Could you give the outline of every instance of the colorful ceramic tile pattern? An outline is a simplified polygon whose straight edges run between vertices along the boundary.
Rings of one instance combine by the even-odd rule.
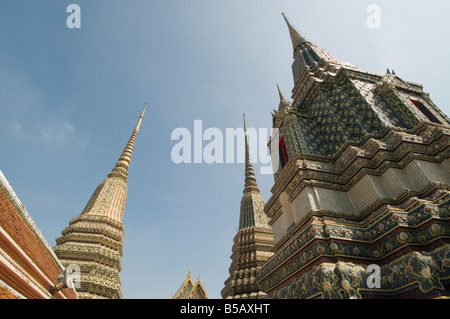
[[[264,207],[274,234],[273,256],[257,271],[257,281],[268,298],[437,298],[450,296],[450,265],[449,260],[450,242],[449,186],[450,182],[449,139],[450,133],[449,119],[432,101],[419,84],[405,81],[389,70],[384,76],[366,72],[340,60],[306,40],[286,19],[294,50],[293,70],[295,83],[291,103],[280,94],[280,107],[273,114],[273,124],[284,138],[289,160],[283,168],[276,172],[272,195]],[[380,287],[373,287],[368,283],[370,267],[379,267]]]

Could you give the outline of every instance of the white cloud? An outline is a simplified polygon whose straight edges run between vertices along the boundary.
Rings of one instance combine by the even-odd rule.
[[[0,77],[0,110],[2,115],[0,118],[0,127],[5,127],[8,131],[8,135],[16,141],[39,144],[49,147],[71,147],[84,148],[87,146],[88,134],[83,129],[79,129],[66,115],[60,114],[64,107],[59,107],[69,102],[50,99],[52,98],[51,92],[41,87],[31,79],[27,72],[14,67],[6,65],[0,58],[0,67],[4,69]]]
[[[15,133],[20,133],[22,130],[22,125],[17,121],[15,120],[9,123],[9,125],[10,129]]]
[[[74,130],[73,126],[68,125],[64,121],[58,120],[59,121],[54,121],[46,123],[38,123],[38,130],[39,134],[38,137],[44,142],[50,144],[62,144],[68,140],[71,136]],[[70,127],[71,129],[67,128]]]
[[[87,140],[86,135],[79,132],[74,125],[61,118],[52,118],[27,127],[18,121],[13,119],[9,124],[10,131],[16,138],[34,143],[38,143],[51,147],[78,146],[85,147],[87,144]]]

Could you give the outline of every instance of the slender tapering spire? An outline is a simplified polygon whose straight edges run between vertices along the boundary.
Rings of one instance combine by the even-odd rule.
[[[122,255],[124,230],[123,219],[127,198],[127,180],[128,170],[136,139],[147,106],[146,102],[136,126],[128,142],[117,163],[107,178],[99,184],[80,215],[70,221],[69,226],[63,230],[62,236],[56,239],[57,246],[54,247],[55,254],[59,257],[64,266],[78,265],[81,270],[80,288],[76,288],[80,299],[104,298],[111,299],[122,298],[121,283],[119,273],[122,267],[120,259]]]
[[[136,138],[139,131],[142,120],[148,103],[146,103],[139,118],[136,126],[127,144],[118,161],[113,169],[109,175],[108,173],[108,177],[112,177],[114,176],[121,177],[127,180],[129,166],[130,164],[133,151],[135,144]]]
[[[244,193],[255,191],[259,192],[259,189],[256,183],[256,179],[254,170],[250,154],[250,150],[248,141],[248,137],[245,116],[245,114],[243,114],[244,123],[245,141],[245,180]]]
[[[284,12],[282,12],[282,14],[284,18],[289,29],[289,31],[293,47],[294,52],[298,46],[303,43],[308,42],[300,33],[290,22],[287,18]]]
[[[279,109],[280,110],[284,108],[289,108],[291,107],[291,103],[287,100],[285,98],[282,93],[280,88],[278,84],[277,83],[277,87],[280,99],[279,106],[278,110]]]
[[[282,93],[278,84],[277,83],[277,87],[280,99],[280,103],[281,105],[281,102],[286,101],[287,103],[287,101],[284,97]]]
[[[269,220],[264,211],[265,204],[264,200],[259,191],[256,181],[250,154],[245,116],[244,114],[245,147],[246,155],[245,186],[240,205],[239,225],[239,229],[234,239],[231,257],[232,261],[229,271],[230,277],[224,282],[225,286],[221,292],[222,297],[228,299],[264,298],[266,294],[259,285],[256,276],[259,269],[272,255],[271,249],[273,248],[273,235]]]

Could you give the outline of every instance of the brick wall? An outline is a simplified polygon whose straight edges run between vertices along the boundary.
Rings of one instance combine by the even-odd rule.
[[[17,206],[17,202],[12,198],[11,194],[5,186],[0,183],[0,226],[23,251],[42,272],[54,285],[57,283],[57,276],[62,273],[61,267],[55,259],[53,255],[48,251],[49,247],[47,243],[42,243],[42,239],[35,231],[30,228],[30,221]],[[16,259],[10,245],[5,242],[0,242],[0,248],[8,254],[11,258]],[[61,291],[67,298],[76,298],[76,293],[71,289],[65,289]],[[0,298],[4,298],[15,297],[11,293],[4,289],[0,290]],[[42,280],[33,275],[33,278],[37,280],[44,287],[49,290],[51,288],[49,283]],[[27,271],[31,267],[18,260],[18,264]],[[8,282],[4,278],[3,281]]]

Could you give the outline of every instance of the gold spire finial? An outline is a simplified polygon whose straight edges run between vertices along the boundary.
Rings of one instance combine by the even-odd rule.
[[[291,106],[290,102],[286,100],[282,93],[280,88],[278,84],[277,83],[277,87],[280,99],[279,105],[278,109],[281,110],[282,108],[286,108],[286,107],[290,108]],[[277,112],[274,109],[275,113]]]
[[[295,51],[298,46],[303,43],[308,42],[300,33],[291,23],[286,16],[284,12],[282,12],[282,14],[286,23],[288,27],[294,51]]]
[[[277,87],[280,99],[280,102],[284,100],[285,100],[285,99],[278,84],[277,83]]]
[[[113,169],[109,175],[108,173],[108,177],[112,177],[114,176],[123,178],[127,180],[129,166],[130,164],[132,155],[136,140],[137,135],[139,131],[142,120],[148,103],[146,102],[137,123],[131,136],[127,144],[118,161]]]

